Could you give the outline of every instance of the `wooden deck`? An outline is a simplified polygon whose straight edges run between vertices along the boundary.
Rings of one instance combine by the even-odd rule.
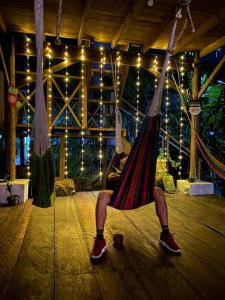
[[[178,257],[170,256],[161,249],[158,243],[160,228],[155,212],[154,203],[137,210],[124,212],[109,208],[105,236],[108,243],[108,253],[101,264],[92,265],[89,258],[89,253],[92,247],[95,234],[95,227],[94,210],[97,193],[93,192],[77,193],[74,197],[62,198],[57,199],[54,207],[46,209],[32,207],[31,202],[13,208],[5,207],[0,207],[0,299],[14,300],[37,299],[80,299],[180,299],[225,299],[225,199],[213,197],[191,197],[178,193],[166,196],[168,204],[171,230],[175,232],[175,237],[182,249],[182,255]],[[124,250],[113,249],[112,238],[114,233],[122,233],[124,237]]]

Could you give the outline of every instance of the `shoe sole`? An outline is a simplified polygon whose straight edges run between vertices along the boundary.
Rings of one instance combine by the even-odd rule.
[[[164,242],[160,240],[160,244],[164,247],[170,251],[174,253],[181,253],[180,249],[178,250],[174,250],[171,248]]]
[[[101,251],[100,255],[96,256],[92,255],[91,258],[93,259],[97,259],[101,258],[103,254],[107,251],[107,247],[105,246]]]

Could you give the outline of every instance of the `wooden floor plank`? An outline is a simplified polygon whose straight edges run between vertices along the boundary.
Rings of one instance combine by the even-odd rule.
[[[77,274],[72,276],[70,275],[57,274],[59,275],[56,278],[56,298],[54,299],[61,300],[97,300],[102,299],[102,297],[94,274]]]
[[[139,299],[151,299],[137,279],[135,273],[131,270],[119,270],[121,271],[105,272],[97,272],[96,275],[99,285],[103,299],[117,300],[132,299],[134,300]]]
[[[8,207],[2,208],[7,210],[7,216],[4,221],[1,225],[0,238],[0,296],[5,293],[5,290],[10,279],[17,260],[19,255],[20,250],[26,230],[30,217],[32,209],[31,201],[27,201],[26,203],[18,205],[14,207],[9,210]]]
[[[96,235],[95,222],[95,207],[97,192],[77,193],[74,197],[56,198],[55,207],[44,209],[33,207],[30,218],[21,206],[11,208],[5,207],[0,207],[0,215],[5,219],[1,221],[0,232],[0,274],[4,268],[4,261],[2,253],[9,253],[7,246],[11,244],[16,250],[21,249],[17,260],[11,261],[12,271],[7,274],[8,281],[3,282],[4,295],[0,298],[5,300],[48,299],[107,299],[211,299],[225,299],[225,288],[224,284],[225,274],[225,201],[216,197],[192,197],[178,193],[174,195],[166,195],[169,211],[170,227],[175,233],[175,237],[182,249],[182,257],[171,256],[164,252],[159,245],[160,226],[155,211],[154,204],[148,205],[136,210],[122,212],[109,207],[106,225],[105,234],[109,251],[104,260],[99,265],[92,265],[89,256]],[[124,250],[117,250],[112,246],[114,233],[122,233],[124,237]],[[22,223],[17,223],[18,217]],[[13,242],[15,239],[21,243]],[[22,226],[24,230],[18,230]]]
[[[222,283],[224,278],[224,271],[220,266],[218,261],[216,262],[214,258],[214,252],[210,252],[210,240],[208,240],[208,247],[203,244],[200,239],[197,239],[191,232],[195,232],[193,229],[195,223],[194,219],[188,220],[181,216],[171,208],[169,200],[168,202],[171,227],[175,230],[176,237],[182,250],[182,256],[178,261],[176,257],[170,257],[168,258],[171,263],[175,264],[175,268],[174,273],[180,273],[190,283],[199,294],[207,298],[210,294],[210,297],[219,297],[224,296],[224,288]],[[136,226],[141,229],[145,239],[157,242],[159,235],[156,233],[158,228],[158,220],[154,213],[147,213],[147,209],[151,210],[147,206],[140,209],[139,212],[132,211],[128,213],[129,217]],[[216,265],[220,268],[221,272],[218,272],[215,267]],[[212,278],[216,278],[216,282],[212,282]],[[222,257],[218,257],[219,262]],[[200,227],[196,230],[199,231]],[[207,282],[210,284],[205,284]]]
[[[92,272],[92,266],[90,262],[89,256],[83,235],[76,212],[74,207],[74,203],[71,196],[66,198],[58,198],[55,203],[55,272],[58,274],[75,274]]]
[[[199,299],[201,298],[185,278],[180,273],[176,272],[176,265],[181,258],[176,256],[176,260],[172,261],[170,259],[158,246],[156,248],[155,242],[150,239],[147,239],[143,236],[141,227],[138,231],[136,226],[127,219],[124,215],[130,214],[130,212],[121,212],[111,208],[109,208],[107,223],[114,228],[116,223],[121,229],[121,231],[124,235],[125,243],[125,250],[137,274],[153,299]],[[145,230],[147,225],[142,223],[143,230]],[[136,211],[136,215],[140,212]],[[163,289],[164,285],[167,289]]]
[[[91,192],[87,193],[78,193],[74,200],[77,208],[77,211],[83,226],[83,231],[86,236],[87,243],[89,252],[91,252],[96,234],[95,215],[95,205],[93,201],[93,196]],[[130,264],[125,255],[122,253],[118,256],[118,251],[112,246],[113,242],[113,237],[111,232],[106,225],[105,232],[105,236],[110,242],[108,246],[109,250],[112,255],[108,259],[103,261],[104,270],[107,271],[130,269]],[[98,267],[94,266],[95,269],[98,270]],[[122,254],[122,259],[121,257]]]
[[[225,223],[220,221],[225,219],[225,199],[221,197],[209,196],[193,196],[185,195],[182,193],[177,193],[177,198],[181,201],[173,201],[176,205],[176,209],[180,210],[185,214],[196,220],[213,228],[225,236]],[[170,196],[172,195],[167,195],[168,200],[174,198]]]
[[[42,209],[34,206],[32,212],[25,237],[24,238],[20,253],[14,271],[12,278],[10,282],[4,299],[53,299],[54,295],[54,207]]]

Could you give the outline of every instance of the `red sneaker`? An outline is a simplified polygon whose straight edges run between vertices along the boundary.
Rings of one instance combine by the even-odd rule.
[[[101,258],[103,254],[107,251],[107,248],[105,239],[98,239],[96,236],[93,249],[91,253],[91,258],[93,259],[97,259]]]
[[[170,233],[166,234],[162,234],[161,232],[160,239],[160,244],[171,252],[174,253],[178,254],[181,253],[179,246],[177,245],[173,238],[173,235]]]

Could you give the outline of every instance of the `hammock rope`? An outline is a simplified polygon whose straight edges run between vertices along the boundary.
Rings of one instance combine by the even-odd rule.
[[[55,43],[56,45],[60,45],[61,44],[60,35],[61,20],[62,10],[62,0],[59,0],[59,5],[57,18],[56,29],[56,36]]]
[[[51,151],[49,142],[47,121],[44,92],[43,87],[43,52],[44,30],[43,17],[44,19],[43,0],[34,0],[35,27],[36,33],[36,46],[37,56],[36,79],[35,108],[33,124],[33,145],[32,168],[33,203],[35,205],[42,207],[47,207],[51,206],[53,197],[55,172],[54,163],[54,159]]]

